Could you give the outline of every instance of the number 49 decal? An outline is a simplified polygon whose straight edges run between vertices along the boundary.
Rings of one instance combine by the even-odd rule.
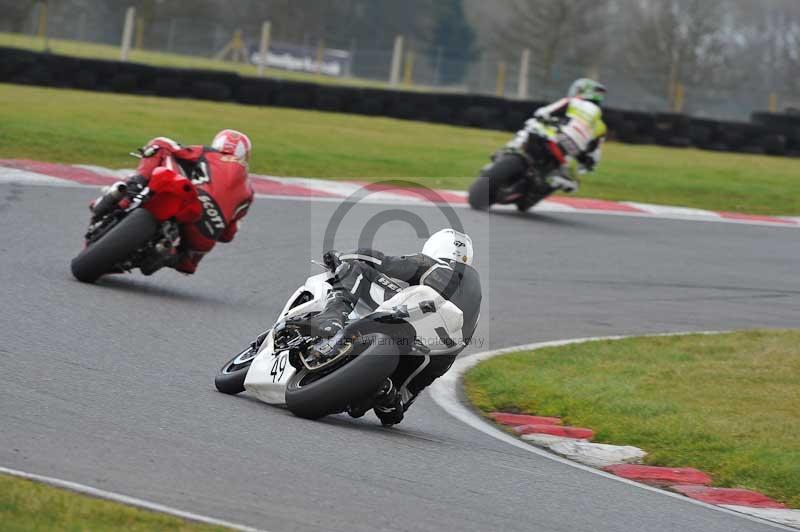
[[[273,383],[281,380],[284,374],[288,360],[288,355],[284,352],[275,357],[270,373],[273,378]]]

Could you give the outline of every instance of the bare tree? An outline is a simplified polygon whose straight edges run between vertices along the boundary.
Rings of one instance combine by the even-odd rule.
[[[764,6],[745,3],[740,5],[737,12],[741,20],[745,20],[749,23],[740,29],[740,36],[748,42],[745,52],[738,58],[739,68],[748,72],[753,81],[765,85],[771,93],[779,93],[786,95],[800,91],[800,3],[793,0],[775,0]],[[800,106],[800,94],[790,103]]]
[[[585,66],[587,71],[598,64],[605,52],[607,40],[603,38],[606,29],[607,11],[615,6],[615,1],[581,0],[507,0],[502,18],[496,21],[491,42],[505,57],[517,57],[522,49],[531,49],[534,71],[539,84],[549,84],[556,64],[575,63]]]
[[[22,32],[26,24],[29,20],[37,4],[36,0],[0,0],[0,10],[3,14],[2,20],[0,20],[0,31]]]
[[[723,0],[661,0],[655,3],[644,0],[632,0],[632,30],[626,44],[625,63],[629,75],[656,93],[660,92],[673,98],[672,92],[677,83],[696,85],[725,84],[738,70],[732,66],[738,46],[735,32],[740,32],[740,28],[735,28],[732,19],[723,8]]]

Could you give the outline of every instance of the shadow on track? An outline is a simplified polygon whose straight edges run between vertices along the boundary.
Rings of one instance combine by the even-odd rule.
[[[511,220],[519,220],[523,222],[532,222],[541,225],[547,225],[559,227],[580,229],[605,234],[621,234],[619,226],[612,229],[610,225],[599,225],[595,223],[569,218],[565,216],[549,215],[534,211],[530,211],[522,213],[516,211],[506,210],[494,210],[489,212],[493,216],[499,216]]]
[[[236,304],[236,302],[207,295],[194,293],[158,285],[149,284],[132,278],[128,278],[109,276],[105,276],[92,285],[84,285],[91,289],[110,290],[126,292],[130,292],[136,294],[155,296],[181,301],[219,304],[220,305],[231,305]]]
[[[356,419],[343,414],[330,415],[318,420],[310,420],[295,416],[287,408],[265,404],[254,397],[246,394],[241,394],[235,397],[244,400],[250,404],[269,409],[270,413],[293,419],[299,423],[316,424],[363,433],[427,441],[437,443],[447,443],[447,440],[428,434],[405,429],[402,424],[389,428],[383,427],[370,411],[364,417]]]

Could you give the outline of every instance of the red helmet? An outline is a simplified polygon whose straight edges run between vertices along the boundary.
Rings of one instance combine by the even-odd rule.
[[[212,144],[212,148],[224,154],[232,155],[245,161],[249,161],[252,148],[252,144],[249,138],[244,134],[234,130],[226,129],[219,132],[214,138]]]

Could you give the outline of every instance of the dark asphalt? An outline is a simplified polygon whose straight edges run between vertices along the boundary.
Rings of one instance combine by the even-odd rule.
[[[71,279],[68,260],[78,251],[92,189],[0,185],[0,333],[0,367],[5,377],[0,392],[0,465],[73,481],[268,530],[509,530],[618,532],[631,531],[749,532],[773,528],[612,481],[520,450],[486,436],[449,417],[428,398],[420,399],[401,426],[386,431],[372,418],[355,421],[342,416],[312,423],[244,397],[228,397],[215,392],[212,379],[218,367],[272,321],[290,292],[315,268],[307,260],[319,257],[323,231],[336,204],[258,199],[238,240],[207,257],[196,277],[184,277],[167,270],[147,279],[138,274],[111,278],[92,287]],[[796,327],[800,322],[799,231],[790,229],[593,215],[489,215],[457,210],[473,239],[486,294],[476,348],[488,349],[554,339],[613,334],[765,327]],[[416,251],[422,243],[406,225],[394,221],[378,231],[377,246],[388,252]],[[353,209],[338,232],[336,247],[351,248],[366,220],[389,207],[370,205]],[[437,208],[402,208],[437,229],[446,224]]]

